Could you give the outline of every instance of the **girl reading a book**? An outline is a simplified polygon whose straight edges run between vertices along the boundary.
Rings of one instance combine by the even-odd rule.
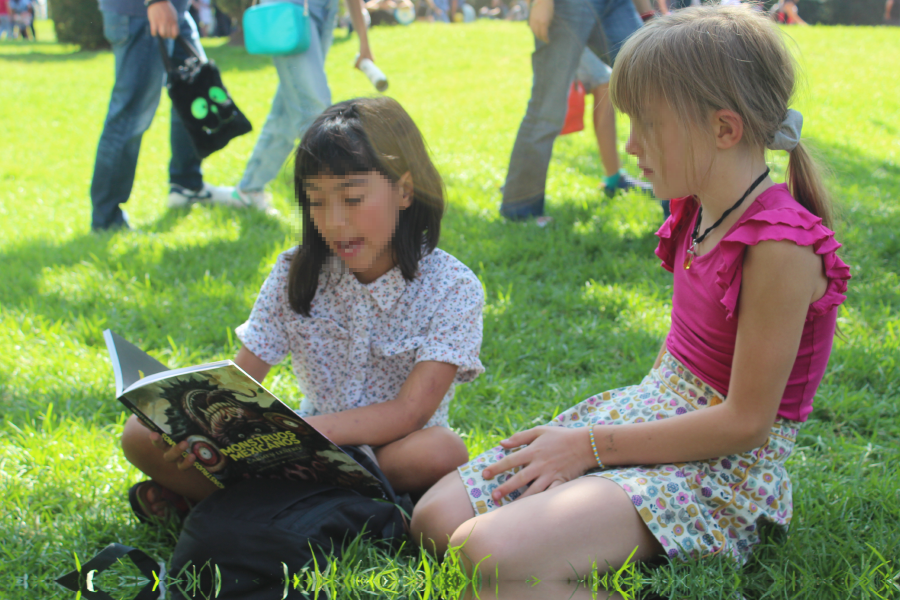
[[[248,320],[236,330],[243,345],[234,362],[261,383],[271,368],[290,354],[294,372],[304,396],[299,414],[337,445],[369,445],[396,492],[422,492],[469,458],[466,445],[448,426],[448,409],[456,383],[471,381],[484,370],[478,357],[482,338],[483,289],[477,277],[463,264],[437,247],[444,204],[443,181],[430,159],[421,134],[405,110],[392,98],[351,99],[328,108],[308,130],[296,154],[295,185],[302,216],[302,245],[282,253],[262,287]],[[131,416],[121,439],[126,458],[151,478],[130,490],[131,503],[140,518],[185,512],[217,488],[193,467],[196,456],[181,457],[187,443],[170,447]]]
[[[674,277],[670,331],[649,374],[639,384],[599,393],[563,412],[546,425],[517,433],[445,477],[416,505],[411,527],[415,539],[441,554],[451,543],[483,571],[509,580],[558,580],[660,555],[687,560],[716,555],[746,561],[764,522],[784,529],[792,517],[791,481],[784,465],[807,418],[830,356],[838,312],[850,276],[830,227],[828,196],[800,139],[802,117],[789,107],[794,88],[794,63],[778,30],[768,19],[746,7],[695,7],[653,20],[628,39],[616,59],[611,82],[613,104],[631,117],[632,131],[625,150],[634,155],[658,198],[673,198],[670,218],[660,227],[657,254]],[[787,184],[774,184],[765,161],[767,150],[788,152]]]

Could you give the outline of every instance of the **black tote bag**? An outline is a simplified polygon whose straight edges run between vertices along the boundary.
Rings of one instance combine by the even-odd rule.
[[[180,34],[175,40],[188,52],[189,57],[182,65],[173,65],[162,38],[158,38],[160,50],[167,74],[167,87],[173,106],[180,116],[200,158],[204,158],[226,146],[230,140],[251,131],[253,126],[235,104],[222,82],[220,73],[214,62],[203,60],[193,46]]]

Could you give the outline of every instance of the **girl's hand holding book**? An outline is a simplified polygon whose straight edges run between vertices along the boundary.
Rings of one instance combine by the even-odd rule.
[[[183,471],[192,468],[196,460],[196,456],[192,453],[187,453],[188,442],[185,440],[173,446],[169,446],[162,438],[159,433],[151,431],[149,435],[152,445],[164,451],[163,458],[168,462],[172,462],[177,463],[178,468]]]

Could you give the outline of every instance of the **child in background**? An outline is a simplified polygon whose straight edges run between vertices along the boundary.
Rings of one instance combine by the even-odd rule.
[[[652,187],[649,183],[640,181],[630,176],[622,169],[616,145],[616,134],[615,113],[608,94],[611,68],[589,49],[585,47],[576,72],[576,79],[582,83],[586,91],[593,96],[592,106],[594,131],[601,159],[606,175],[602,188],[608,197],[612,197],[620,190],[626,191],[635,188],[648,193],[652,192]]]
[[[437,248],[444,205],[443,183],[430,159],[419,130],[401,106],[389,97],[351,99],[330,107],[313,123],[296,153],[295,187],[302,214],[303,244],[281,254],[261,290],[247,322],[236,329],[243,344],[234,362],[261,383],[271,368],[291,353],[294,372],[304,397],[299,414],[337,445],[368,445],[397,493],[421,493],[469,458],[466,445],[448,426],[448,409],[456,383],[471,381],[484,370],[478,358],[482,336],[483,289],[477,277],[455,258]],[[132,416],[125,427],[122,442],[126,458],[151,478],[129,492],[135,512],[143,518],[187,511],[187,501],[199,502],[216,488],[192,467],[196,456],[180,457],[186,442],[170,448]]]
[[[612,103],[631,117],[632,132],[625,150],[634,155],[658,197],[672,198],[672,216],[660,227],[657,254],[674,275],[671,329],[651,371],[640,384],[603,392],[565,411],[548,424],[516,434],[444,478],[416,506],[411,526],[414,538],[440,554],[451,542],[484,572],[512,580],[555,580],[621,566],[635,549],[635,561],[662,555],[685,560],[720,555],[746,561],[764,523],[787,527],[792,517],[791,482],[785,467],[802,423],[807,419],[830,356],[839,306],[845,299],[849,269],[835,253],[839,247],[830,228],[829,201],[810,156],[800,142],[801,116],[789,107],[795,84],[793,60],[778,29],[762,14],[743,7],[695,7],[652,20],[625,43],[614,66],[611,84]],[[789,152],[787,185],[772,182],[765,160],[766,149]]]

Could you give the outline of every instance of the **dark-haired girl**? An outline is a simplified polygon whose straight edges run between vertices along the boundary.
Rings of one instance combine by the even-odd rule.
[[[404,109],[393,99],[383,97],[349,100],[328,108],[308,130],[296,154],[295,185],[303,223],[302,245],[281,254],[261,290],[247,322],[236,329],[243,345],[234,362],[260,382],[272,367],[290,354],[299,386],[304,395],[299,413],[337,445],[370,445],[383,471],[398,492],[422,492],[468,459],[466,445],[448,426],[448,409],[456,383],[469,382],[484,371],[478,357],[482,338],[483,291],[480,282],[464,264],[437,248],[444,205],[442,181],[430,159],[420,132]],[[153,479],[134,488],[132,505],[150,515],[162,515],[171,509],[183,510],[182,498],[197,502],[216,489],[193,467],[194,455],[181,459],[184,444],[170,448],[133,418],[126,425],[122,443],[127,459]]]

